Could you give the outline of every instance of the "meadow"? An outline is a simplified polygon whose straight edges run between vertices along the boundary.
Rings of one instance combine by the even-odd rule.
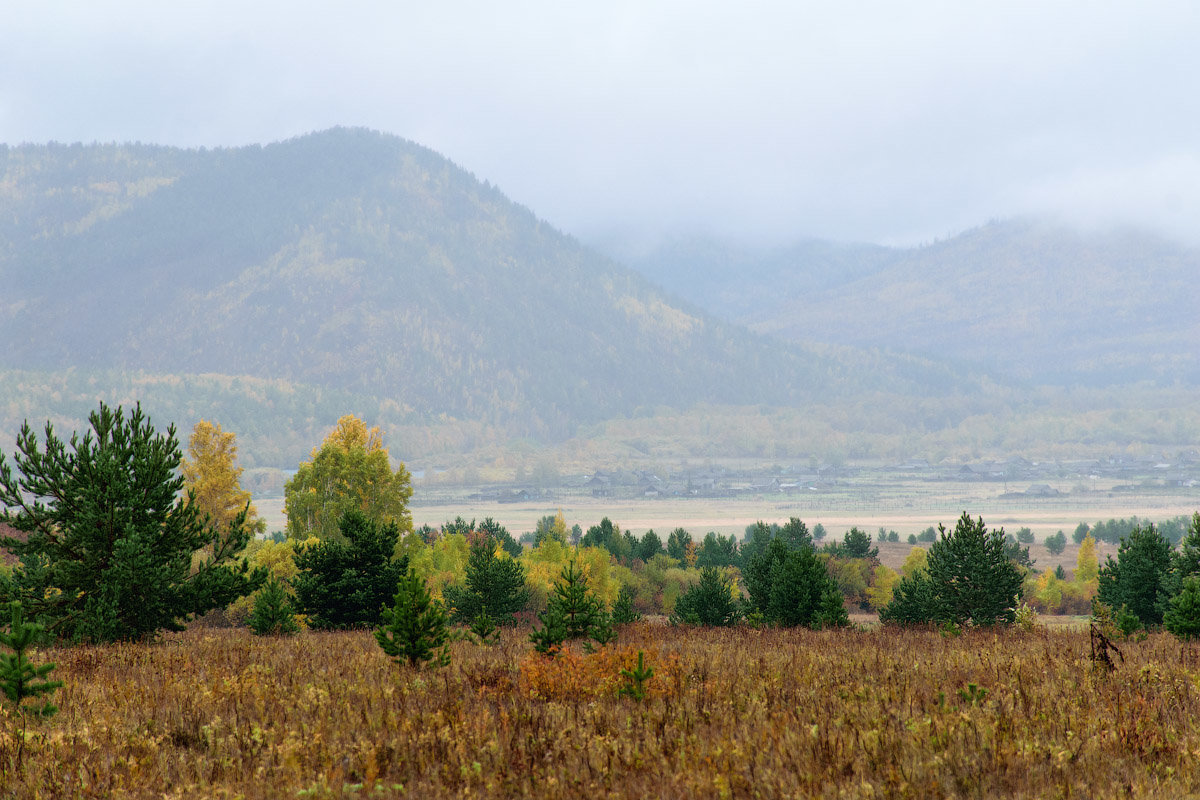
[[[523,630],[507,631],[496,647],[454,642],[449,668],[417,671],[390,663],[368,632],[304,633],[290,639],[258,638],[243,629],[193,629],[150,643],[43,650],[36,659],[57,661],[59,715],[32,728],[22,767],[12,765],[12,743],[3,737],[1,795],[18,797],[71,798],[577,797],[827,797],[832,798],[1183,797],[1200,793],[1200,659],[1164,633],[1120,644],[1124,657],[1111,672],[1093,666],[1086,629],[967,631],[959,635],[878,628],[835,631],[681,628],[640,623],[624,627],[617,642],[592,655],[573,648],[553,660],[534,654]],[[641,702],[618,693],[640,650],[654,671]]]

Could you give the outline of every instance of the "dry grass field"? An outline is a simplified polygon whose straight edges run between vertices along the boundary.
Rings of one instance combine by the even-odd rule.
[[[243,630],[192,630],[157,643],[53,650],[38,654],[57,663],[59,716],[33,729],[23,767],[13,767],[9,739],[4,738],[2,796],[53,798],[579,797],[1086,798],[1195,796],[1200,790],[1200,663],[1165,634],[1122,645],[1125,659],[1111,675],[1092,668],[1086,631],[974,632],[948,637],[936,632],[859,631],[697,630],[635,624],[624,630],[618,643],[594,656],[571,651],[553,662],[533,653],[522,632],[508,632],[497,648],[455,643],[452,664],[444,670],[419,672],[392,665],[367,633],[305,633],[292,639],[258,639]],[[656,672],[643,703],[618,694],[620,671],[640,649]]]

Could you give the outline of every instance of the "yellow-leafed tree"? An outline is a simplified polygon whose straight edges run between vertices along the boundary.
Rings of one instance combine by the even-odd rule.
[[[402,534],[413,529],[407,503],[412,496],[411,477],[402,463],[393,471],[378,427],[368,428],[362,420],[352,415],[342,416],[319,450],[313,449],[310,461],[303,463],[285,489],[285,509],[288,519],[288,538],[299,541],[315,535],[319,539],[340,539],[339,522],[346,510],[357,509],[379,524],[396,523]]]
[[[1076,582],[1085,583],[1096,581],[1099,573],[1099,565],[1095,540],[1089,532],[1080,545],[1077,557],[1077,563],[1073,578]]]
[[[186,489],[194,493],[196,506],[210,517],[218,529],[225,530],[243,510],[248,508],[245,527],[256,535],[265,532],[266,524],[258,515],[251,502],[251,494],[240,487],[240,479],[243,469],[236,466],[237,448],[235,433],[222,430],[220,424],[202,420],[195,427],[189,440],[187,456],[180,461]]]

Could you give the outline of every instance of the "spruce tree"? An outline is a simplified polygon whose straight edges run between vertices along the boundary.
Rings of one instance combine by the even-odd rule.
[[[249,571],[246,560],[235,560],[250,538],[244,508],[227,526],[217,526],[198,508],[180,473],[181,453],[173,425],[163,434],[157,433],[138,405],[130,414],[103,404],[89,416],[90,430],[63,443],[47,422],[43,444],[27,423],[21,428],[12,465],[0,454],[0,519],[28,535],[25,541],[7,537],[0,542],[21,560],[5,590],[10,599],[20,599],[30,614],[45,622],[50,633],[66,639],[98,641],[135,640],[163,629],[181,630],[188,618],[225,605],[257,588],[266,578],[265,570]]]
[[[262,636],[269,635],[289,635],[297,633],[300,629],[285,585],[276,578],[272,576],[256,596],[253,608],[248,624],[255,634]]]
[[[400,580],[394,599],[394,605],[383,612],[383,625],[375,631],[375,637],[385,653],[399,662],[407,661],[409,666],[416,667],[431,661],[433,666],[445,666],[449,661],[447,616],[441,604],[432,599],[423,579],[410,570]]]

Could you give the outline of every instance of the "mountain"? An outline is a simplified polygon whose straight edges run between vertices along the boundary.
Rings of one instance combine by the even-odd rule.
[[[1083,233],[1029,219],[992,223],[931,245],[908,249],[812,242],[774,251],[755,251],[707,242],[676,242],[631,260],[631,264],[683,298],[732,321],[794,342],[823,342],[860,347],[884,347],[935,359],[949,359],[1029,382],[1107,387],[1149,381],[1164,385],[1200,385],[1200,259],[1200,252],[1138,231]]]
[[[288,413],[276,427],[331,425],[334,419],[311,419],[333,399],[385,411],[390,422],[420,427],[460,419],[503,429],[511,435],[561,440],[586,424],[661,406],[685,408],[699,403],[792,406],[878,389],[919,394],[967,391],[973,377],[920,359],[847,358],[771,340],[672,300],[648,280],[568,237],[435,152],[394,136],[358,129],[335,129],[265,146],[193,151],[142,145],[28,145],[0,148],[0,335],[5,342],[0,366],[50,397],[72,397],[72,409],[36,407],[30,417],[74,417],[90,395],[169,397],[168,411],[199,416],[237,395],[236,429],[263,425],[257,417]]]

